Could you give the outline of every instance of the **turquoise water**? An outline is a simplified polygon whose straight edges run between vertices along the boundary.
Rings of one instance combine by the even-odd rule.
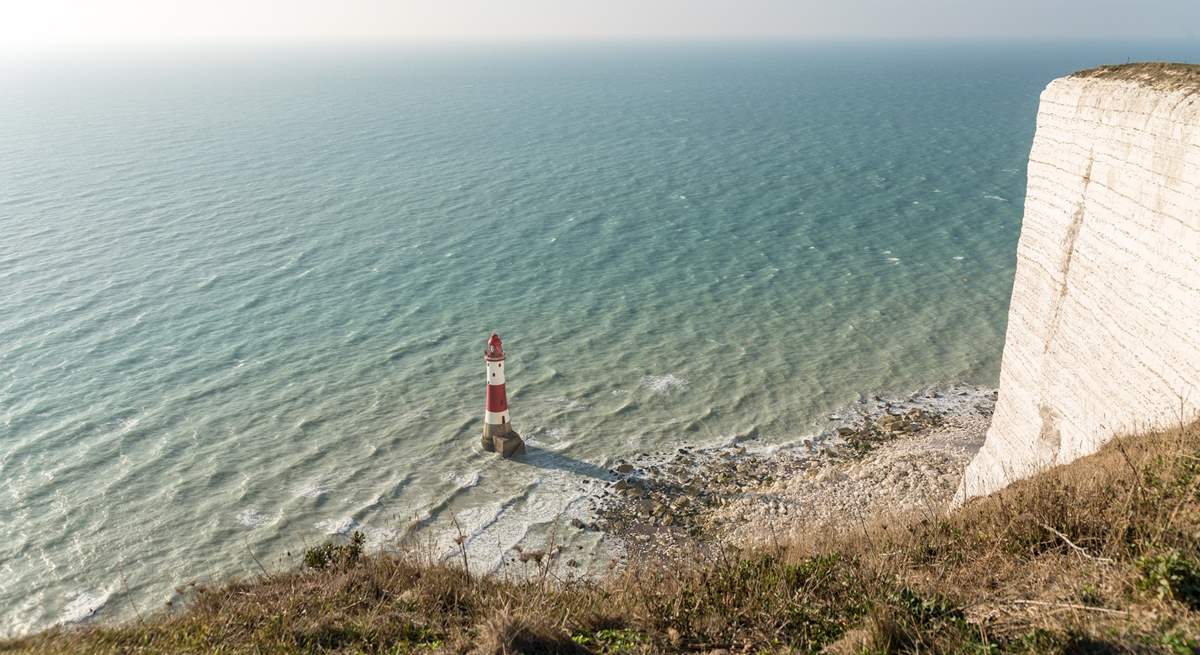
[[[452,516],[468,534],[473,558],[488,569],[515,543],[535,543],[580,508],[586,483],[615,458],[647,450],[752,437],[766,444],[796,440],[857,395],[951,381],[996,383],[1038,92],[1051,77],[1098,63],[1195,55],[1182,45],[624,45],[348,50],[253,50],[7,62],[0,69],[0,497],[0,635],[88,617],[119,618],[162,605],[182,582],[256,571],[332,534],[362,528],[374,544],[417,538],[444,550]],[[477,448],[483,408],[483,342],[493,328],[506,339],[511,415],[532,448],[524,462],[501,462]],[[593,533],[560,537],[588,554],[607,553]]]

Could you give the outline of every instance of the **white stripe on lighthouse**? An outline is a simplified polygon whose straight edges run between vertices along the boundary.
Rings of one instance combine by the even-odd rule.
[[[505,378],[503,365],[503,361],[487,361],[487,384],[492,385],[503,385],[505,382]]]
[[[485,410],[485,423],[493,425],[502,425],[505,423],[509,422],[509,414],[507,411],[501,412],[493,412]]]

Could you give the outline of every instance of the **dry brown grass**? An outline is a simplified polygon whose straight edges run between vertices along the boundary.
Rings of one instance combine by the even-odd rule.
[[[1130,81],[1155,89],[1200,91],[1200,65],[1166,62],[1141,62],[1118,65],[1107,65],[1074,73],[1071,77]]]
[[[0,645],[0,650],[27,653],[546,653],[787,652],[900,653],[1075,653],[1130,652],[1196,653],[1200,647],[1200,426],[1116,441],[1097,454],[970,503],[946,517],[918,517],[827,533],[765,551],[726,552],[629,570],[602,581],[558,580],[549,558],[526,580],[470,577],[458,566],[397,554],[344,559],[321,570],[298,570],[212,588],[195,588],[188,606],[125,625],[54,630]]]

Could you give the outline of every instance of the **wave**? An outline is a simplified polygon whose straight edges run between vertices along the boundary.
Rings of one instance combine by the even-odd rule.
[[[327,493],[329,490],[318,482],[308,482],[296,487],[293,491],[294,496],[300,498],[305,498],[314,499],[319,498]]]
[[[361,525],[355,519],[348,517],[333,519],[325,519],[314,523],[314,527],[327,535],[347,535]]]
[[[80,623],[96,615],[107,603],[111,595],[111,590],[106,590],[95,594],[84,592],[79,593],[64,607],[60,616],[60,623],[65,624]]]
[[[236,515],[236,520],[243,526],[249,528],[254,529],[275,523],[282,516],[281,512],[274,515],[269,515],[261,512],[256,508],[250,507],[242,510]]]
[[[657,376],[655,375],[647,375],[642,378],[641,382],[641,386],[656,394],[666,395],[676,391],[685,389],[689,383],[687,379],[670,374]]]

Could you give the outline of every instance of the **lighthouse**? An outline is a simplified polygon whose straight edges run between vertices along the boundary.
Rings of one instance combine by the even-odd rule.
[[[511,426],[505,391],[504,353],[499,335],[493,332],[486,345],[485,356],[487,390],[485,404],[485,417],[482,438],[482,446],[486,451],[498,452],[501,456],[506,457],[525,452],[524,442]]]

